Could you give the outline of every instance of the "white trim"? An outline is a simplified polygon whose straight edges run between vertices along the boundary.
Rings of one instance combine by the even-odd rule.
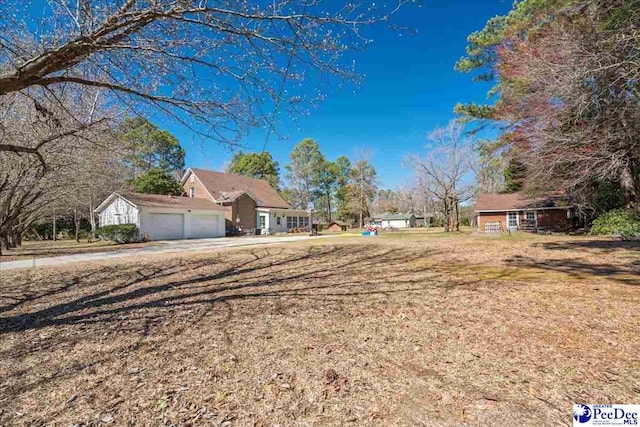
[[[236,201],[238,199],[244,195],[248,196],[256,202],[256,204],[260,202],[260,201],[254,193],[249,190],[240,190],[240,192],[235,198],[231,199],[221,199],[219,200],[215,199],[213,200],[217,203],[227,203]],[[223,191],[218,192],[221,193],[227,193],[229,192]]]
[[[115,198],[120,198],[124,201],[129,204],[133,207],[137,209],[139,207],[118,193],[116,192],[112,192],[99,206],[94,209],[94,213],[100,213],[107,207],[108,207]]]
[[[180,182],[181,185],[184,185],[186,182],[187,178],[191,172],[195,177],[195,173],[193,173],[193,170],[189,167],[185,172],[185,173],[181,179]]]
[[[519,223],[519,211],[515,211],[511,210],[506,212],[506,228],[509,229],[517,228],[520,224]],[[509,216],[510,213],[515,213],[516,215],[516,225],[515,227],[510,225]]]
[[[282,208],[270,208],[256,207],[256,211],[270,212],[275,211],[282,212],[288,214],[300,214],[300,213],[304,214],[308,216],[309,212],[305,210],[292,209]],[[302,215],[297,215],[300,216]]]

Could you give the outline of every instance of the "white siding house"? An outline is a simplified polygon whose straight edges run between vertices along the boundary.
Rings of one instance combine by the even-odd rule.
[[[266,234],[285,233],[289,232],[293,229],[302,229],[311,230],[311,221],[309,213],[304,210],[287,209],[277,208],[256,208],[257,219],[256,224],[261,234]]]
[[[140,237],[147,237],[153,240],[166,240],[220,237],[225,236],[225,218],[223,208],[209,200],[184,197],[135,193],[123,195],[114,192],[95,210],[99,215],[99,226],[122,224],[135,224],[139,230]]]
[[[387,213],[380,215],[373,217],[373,224],[379,227],[384,228],[411,228],[415,227],[416,223],[416,218],[414,214],[396,214]]]

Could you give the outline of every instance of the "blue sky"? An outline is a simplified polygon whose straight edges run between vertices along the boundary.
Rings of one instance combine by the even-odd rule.
[[[332,91],[320,106],[295,122],[281,115],[278,119],[278,130],[288,137],[284,140],[273,134],[266,148],[280,164],[284,179],[284,165],[293,146],[306,137],[315,139],[320,145],[322,152],[331,160],[341,155],[353,157],[359,147],[367,145],[373,152],[372,162],[378,171],[380,187],[393,189],[409,181],[411,171],[402,167],[402,160],[407,154],[425,152],[426,133],[436,127],[444,126],[454,117],[452,110],[457,102],[485,102],[488,85],[473,82],[470,75],[461,74],[453,70],[453,65],[464,53],[467,34],[482,28],[489,17],[508,12],[512,4],[511,0],[423,0],[422,6],[410,5],[398,16],[397,22],[417,30],[417,35],[398,35],[388,31],[380,31],[373,35],[374,42],[366,49],[353,55],[358,72],[366,76],[359,87]],[[227,148],[211,142],[202,143],[184,129],[169,127],[186,149],[186,165],[221,170],[234,154]],[[246,151],[260,151],[265,141],[265,131],[256,128],[243,141]]]

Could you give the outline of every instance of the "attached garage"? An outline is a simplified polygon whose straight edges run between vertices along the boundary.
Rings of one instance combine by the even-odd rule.
[[[145,227],[145,231],[152,240],[175,240],[184,238],[184,214],[180,213],[148,213],[148,215],[142,217]]]
[[[224,235],[224,223],[222,224],[223,228],[220,229],[219,215],[203,214],[194,214],[191,218],[191,238],[204,238],[219,235]]]
[[[224,208],[209,200],[175,196],[135,193],[121,195],[113,192],[96,210],[100,217],[99,226],[118,224],[133,223],[138,227],[140,236],[153,240],[169,240],[220,237],[225,236],[225,223]]]

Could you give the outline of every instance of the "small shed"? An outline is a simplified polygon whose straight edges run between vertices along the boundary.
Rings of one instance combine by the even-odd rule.
[[[332,231],[337,232],[342,231],[346,231],[348,227],[348,224],[342,221],[336,220],[329,223],[326,228],[327,231]]]
[[[426,214],[420,214],[416,215],[416,226],[421,227],[427,227],[432,226],[435,222],[436,214],[427,212]]]

